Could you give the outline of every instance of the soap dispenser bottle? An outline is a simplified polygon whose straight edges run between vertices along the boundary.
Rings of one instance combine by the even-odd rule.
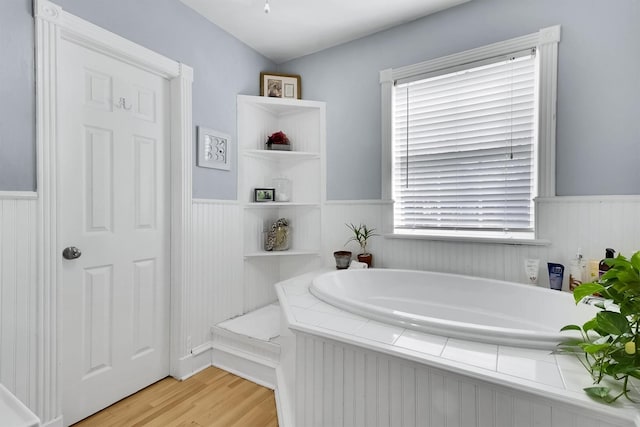
[[[609,259],[610,259],[614,258],[615,254],[615,250],[608,247],[605,251],[605,257],[606,258],[600,261],[599,266],[599,277],[601,277],[611,268],[605,263],[605,259]]]

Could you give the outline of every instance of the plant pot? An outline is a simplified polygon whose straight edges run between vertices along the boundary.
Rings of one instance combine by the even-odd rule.
[[[353,252],[347,251],[336,251],[335,253],[334,251],[334,256],[336,263],[336,269],[347,269],[349,266],[351,261],[352,253]]]
[[[370,253],[363,254],[365,253],[361,254],[358,254],[357,257],[358,261],[367,264],[368,268],[371,268],[372,266],[372,254]]]
[[[267,150],[282,151],[291,151],[291,144],[279,144],[273,143],[271,144],[267,144]]]

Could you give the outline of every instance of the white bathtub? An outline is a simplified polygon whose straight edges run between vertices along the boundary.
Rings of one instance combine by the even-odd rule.
[[[372,269],[368,270],[345,270],[326,273],[314,278],[310,290],[315,296],[336,307],[376,320],[420,331],[444,336],[504,345],[543,349],[552,349],[562,340],[570,336],[568,332],[559,333],[560,328],[567,324],[581,324],[593,317],[597,308],[583,304],[575,305],[572,294],[527,285],[451,274],[403,270]]]

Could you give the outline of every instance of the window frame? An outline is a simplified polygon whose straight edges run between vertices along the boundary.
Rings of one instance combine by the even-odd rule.
[[[402,67],[380,70],[381,107],[382,157],[381,191],[383,200],[392,200],[392,176],[393,88],[396,81],[430,73],[527,49],[536,48],[538,72],[538,130],[537,175],[538,185],[536,198],[555,196],[555,156],[558,49],[562,27],[557,25],[541,29],[538,32],[454,54]],[[537,204],[534,199],[534,232],[530,236],[514,235],[514,236],[496,233],[479,235],[475,232],[457,232],[450,235],[423,230],[417,233],[396,232],[394,225],[393,209],[389,209],[388,228],[383,232],[392,236],[412,238],[433,238],[439,240],[470,240],[518,242],[533,241],[538,235],[537,217]]]

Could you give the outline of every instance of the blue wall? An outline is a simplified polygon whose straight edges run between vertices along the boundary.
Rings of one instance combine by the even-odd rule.
[[[379,71],[430,59],[537,31],[544,26],[562,24],[559,72],[557,148],[557,194],[563,195],[640,194],[640,24],[640,0],[473,0],[455,8],[281,65],[279,70],[301,74],[305,98],[327,101],[328,199],[374,199],[380,197],[380,118]],[[274,64],[197,14],[176,0],[56,0],[64,9],[195,69],[193,106],[194,126],[203,125],[236,136],[235,94],[258,94],[258,71],[276,68]],[[0,190],[35,190],[35,130],[33,52],[33,24],[31,0],[9,0],[0,4],[0,132]],[[194,197],[232,199],[236,197],[236,173],[194,167]]]
[[[427,60],[535,32],[544,27],[560,24],[562,28],[559,62],[557,133],[557,194],[566,195],[640,194],[640,0],[473,0],[467,3],[401,26],[283,64],[279,70],[301,75],[305,98],[327,101],[327,148],[328,154],[327,195],[328,199],[377,199],[381,193],[380,159],[381,155],[379,71]]]
[[[31,191],[35,189],[36,183],[35,158],[35,119],[34,50],[34,24],[31,0],[1,1],[0,8],[0,190]]]
[[[184,63],[194,68],[193,100],[194,145],[194,162],[195,158],[196,137],[195,126],[200,125],[227,133],[236,139],[236,94],[258,95],[260,71],[276,68],[273,63],[176,0],[53,0],[67,11],[177,61]],[[0,113],[0,190],[35,190],[34,116],[33,24],[31,0],[3,0],[0,9],[0,55],[3,64],[0,73],[2,101]],[[194,167],[194,197],[203,198],[235,199],[237,183],[236,167],[230,172]],[[6,64],[13,58],[19,58],[19,64]]]

